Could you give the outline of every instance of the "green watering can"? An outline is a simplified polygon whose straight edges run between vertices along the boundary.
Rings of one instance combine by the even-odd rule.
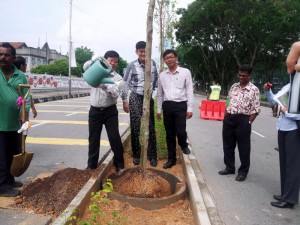
[[[83,77],[86,82],[91,86],[95,88],[99,87],[100,84],[114,84],[114,81],[108,77],[113,70],[111,66],[109,64],[103,57],[99,57],[96,61],[94,61],[88,69],[84,72]]]

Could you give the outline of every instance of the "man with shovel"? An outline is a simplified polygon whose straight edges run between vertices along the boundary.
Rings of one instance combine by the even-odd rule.
[[[20,129],[19,119],[20,115],[20,110],[17,105],[16,101],[19,96],[18,90],[19,84],[27,84],[27,80],[25,74],[17,69],[13,64],[16,54],[15,48],[9,43],[2,43],[0,46],[0,117],[0,197],[13,197],[21,194],[21,192],[15,187],[21,187],[23,183],[15,181],[10,172],[13,156],[19,153],[21,139],[21,135],[16,132]],[[28,112],[30,108],[30,101],[26,106],[26,111]]]

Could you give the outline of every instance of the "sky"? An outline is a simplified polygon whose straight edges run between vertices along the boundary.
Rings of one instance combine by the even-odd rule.
[[[98,55],[102,55],[109,50],[114,50],[118,52],[122,58],[128,62],[135,60],[137,57],[135,53],[135,43],[142,40],[146,41],[146,22],[148,7],[148,0],[72,0],[71,38],[74,48],[83,46],[88,48]],[[25,42],[27,46],[36,48],[42,46],[47,41],[51,49],[54,49],[63,54],[67,54],[69,45],[70,23],[70,0],[12,0],[1,2],[0,18],[2,18],[0,22],[1,29],[0,36],[0,41],[15,42]],[[153,36],[153,42],[152,59],[158,58],[158,35],[154,29]],[[176,8],[186,8],[193,0],[177,0]]]

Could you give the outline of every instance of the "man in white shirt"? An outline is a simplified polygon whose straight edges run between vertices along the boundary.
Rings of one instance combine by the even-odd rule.
[[[117,173],[121,173],[124,166],[123,147],[120,136],[119,131],[118,112],[116,104],[120,91],[116,84],[102,84],[96,88],[91,88],[90,98],[91,104],[88,123],[89,123],[89,136],[88,165],[87,169],[96,169],[98,165],[99,154],[100,146],[100,139],[103,126],[104,124],[106,129],[111,148],[114,154],[114,164]],[[109,51],[105,53],[104,57],[112,67],[113,71],[109,76],[109,78],[116,82],[122,81],[122,77],[117,73],[115,71],[119,62],[119,54],[114,51]],[[127,99],[123,99],[124,101]]]
[[[163,110],[163,117],[166,134],[166,139],[168,150],[168,160],[163,167],[165,169],[170,168],[176,164],[176,136],[177,136],[179,144],[184,154],[190,154],[190,149],[188,148],[186,126],[186,119],[190,119],[193,114],[193,105],[194,101],[193,90],[193,85],[191,73],[188,69],[180,67],[177,65],[178,57],[176,51],[168,48],[163,54],[164,61],[168,68],[168,69],[161,73],[158,80],[157,99],[157,118],[161,120],[161,110]]]

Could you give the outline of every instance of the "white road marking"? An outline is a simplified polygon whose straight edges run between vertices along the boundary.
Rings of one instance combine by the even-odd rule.
[[[73,112],[75,113],[71,113],[64,116],[70,116],[76,114],[77,114],[77,112]]]
[[[32,127],[30,128],[35,127],[48,123],[46,122],[41,122],[43,123],[39,123],[31,126]]]
[[[257,132],[252,130],[252,132],[259,136],[263,138],[264,138],[266,137],[261,134]]]

